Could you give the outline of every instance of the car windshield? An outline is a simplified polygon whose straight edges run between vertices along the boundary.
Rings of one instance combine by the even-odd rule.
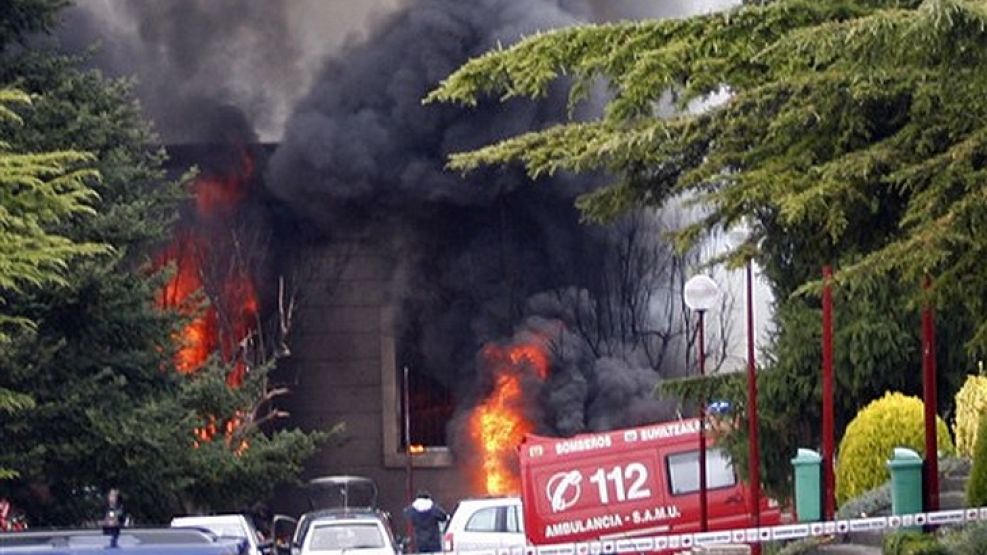
[[[217,536],[227,537],[246,538],[248,533],[254,533],[253,530],[244,530],[244,525],[239,521],[232,520],[184,518],[177,518],[172,521],[172,527],[188,527],[199,528],[208,530]],[[247,520],[246,525],[252,529],[251,523]]]
[[[232,523],[207,523],[199,525],[195,525],[195,527],[205,528],[218,536],[229,537],[244,538],[245,534],[242,526]]]
[[[384,538],[378,526],[373,523],[338,523],[340,524],[316,525],[311,532],[310,551],[326,551],[374,548],[385,548]]]

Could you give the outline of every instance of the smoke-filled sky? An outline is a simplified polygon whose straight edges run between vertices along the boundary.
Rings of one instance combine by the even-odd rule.
[[[445,170],[447,155],[529,129],[538,129],[565,118],[566,93],[561,88],[536,101],[482,102],[475,109],[421,104],[421,98],[460,64],[500,43],[508,44],[537,30],[576,24],[603,13],[588,2],[544,0],[419,0],[373,24],[367,41],[345,44],[315,75],[311,86],[295,105],[268,169],[267,185],[272,193],[331,238],[359,236],[399,264],[390,286],[399,309],[400,363],[412,365],[458,393],[461,409],[492,383],[491,367],[481,354],[489,345],[512,346],[534,336],[552,344],[550,388],[531,390],[530,416],[544,432],[567,434],[671,418],[675,406],[654,399],[654,386],[661,377],[681,376],[687,370],[682,350],[681,267],[661,238],[662,221],[651,212],[617,226],[583,226],[572,204],[575,194],[593,185],[592,179],[555,177],[533,187],[516,168],[490,169],[463,177]],[[614,6],[607,6],[608,17],[616,15]]]
[[[112,75],[137,75],[142,103],[167,142],[211,140],[209,126],[217,106],[226,105],[240,110],[262,141],[278,141],[294,104],[309,88],[327,56],[339,55],[344,46],[372,39],[373,28],[382,19],[400,10],[426,10],[429,3],[410,0],[75,0],[76,6],[66,12],[66,23],[59,35],[64,45],[74,52],[95,44],[94,64]],[[677,17],[719,9],[734,4],[737,0],[548,0],[539,3],[570,14],[573,19],[598,21],[647,17]]]
[[[591,184],[587,179],[553,179],[533,188],[518,171],[493,169],[463,179],[444,170],[448,154],[529,129],[544,127],[565,117],[565,93],[559,90],[536,102],[487,103],[472,111],[453,106],[421,106],[421,97],[470,57],[535,31],[583,22],[645,17],[678,17],[733,5],[732,0],[78,0],[61,39],[72,50],[100,40],[93,63],[111,74],[138,76],[141,100],[167,142],[270,139],[279,143],[266,174],[266,187],[298,217],[317,226],[328,240],[357,234],[397,261],[391,287],[408,353],[442,384],[483,383],[484,364],[476,356],[486,344],[510,344],[520,337],[548,337],[561,346],[555,352],[551,391],[539,404],[539,425],[546,431],[566,434],[657,420],[670,416],[671,407],[652,398],[657,379],[685,372],[681,351],[660,361],[658,354],[675,348],[662,343],[667,333],[681,337],[681,281],[675,282],[670,251],[660,239],[664,224],[656,213],[611,228],[581,225],[572,198]]]

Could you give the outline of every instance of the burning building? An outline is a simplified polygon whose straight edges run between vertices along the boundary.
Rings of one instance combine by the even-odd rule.
[[[565,91],[554,91],[539,102],[488,103],[474,110],[420,104],[425,93],[468,58],[537,30],[573,24],[616,9],[591,2],[555,0],[419,0],[406,2],[368,28],[365,40],[348,40],[306,81],[308,92],[298,99],[300,66],[288,63],[299,50],[289,31],[288,2],[244,9],[206,0],[171,0],[159,3],[127,2],[121,16],[138,22],[136,34],[111,45],[97,62],[121,68],[164,67],[176,87],[146,91],[154,118],[163,123],[175,168],[195,162],[203,171],[191,184],[195,196],[161,262],[175,265],[175,277],[160,302],[171,307],[193,302],[200,285],[221,302],[185,329],[177,368],[191,371],[212,351],[236,363],[238,347],[276,296],[274,276],[291,275],[299,296],[286,358],[275,375],[293,390],[279,405],[292,415],[285,424],[314,430],[346,425],[310,462],[306,475],[359,474],[377,480],[385,508],[395,513],[406,500],[409,450],[415,488],[424,487],[447,505],[466,495],[511,493],[517,490],[515,446],[526,432],[566,435],[664,419],[675,414],[676,403],[653,398],[657,381],[689,371],[685,346],[692,335],[679,295],[691,261],[672,252],[660,237],[669,224],[661,214],[639,213],[608,227],[582,225],[572,201],[593,186],[593,180],[564,175],[533,186],[518,169],[486,170],[464,178],[444,170],[447,156],[527,129],[543,127],[565,117]],[[259,90],[275,95],[291,111],[277,144],[259,145],[253,129],[273,119]],[[204,47],[224,37],[212,30],[200,45],[186,30],[212,21],[231,42],[217,54]],[[230,45],[239,45],[254,68],[235,63],[228,73],[207,70],[230,56]],[[107,28],[92,10],[75,29]],[[306,507],[287,491],[277,505],[296,512]],[[278,78],[264,83],[258,77],[267,67]],[[235,363],[231,384],[248,368]],[[227,260],[235,253],[249,253],[231,267]],[[237,237],[228,232],[234,225],[251,233]],[[157,18],[161,9],[176,20]]]

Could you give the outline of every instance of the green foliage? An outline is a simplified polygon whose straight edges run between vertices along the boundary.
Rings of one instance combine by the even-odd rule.
[[[889,478],[886,463],[895,447],[911,448],[924,456],[924,405],[920,399],[890,392],[883,397],[872,402],[862,409],[847,427],[839,446],[838,456],[839,462],[836,474],[836,500],[841,504],[852,498],[885,482]],[[954,450],[946,425],[941,419],[937,418],[938,443],[941,453],[951,454]]]
[[[95,170],[85,165],[94,162],[90,156],[71,150],[31,153],[13,153],[4,141],[0,140],[0,187],[5,193],[0,199],[0,305],[5,304],[4,291],[17,290],[26,285],[34,287],[64,283],[64,272],[72,258],[108,252],[107,246],[92,242],[78,242],[50,230],[69,218],[94,215],[93,203],[98,197],[89,184],[99,177]],[[0,122],[19,124],[23,122],[13,109],[12,104],[30,104],[30,98],[23,92],[0,88]],[[0,326],[13,323],[30,324],[28,320],[0,313]],[[0,342],[6,338],[0,327]]]
[[[59,221],[52,231],[75,242],[109,244],[113,252],[96,259],[73,259],[64,269],[62,280],[42,289],[20,288],[6,296],[5,314],[37,322],[35,329],[17,329],[0,349],[0,390],[27,393],[33,403],[0,418],[0,466],[19,472],[18,478],[0,482],[0,494],[27,511],[32,526],[80,524],[93,521],[103,492],[113,486],[121,488],[137,521],[160,523],[175,513],[193,510],[236,510],[265,496],[278,484],[296,480],[301,464],[324,435],[287,431],[272,434],[262,425],[267,413],[259,392],[266,387],[267,366],[253,368],[246,386],[233,391],[222,382],[229,368],[215,360],[196,376],[183,376],[174,371],[174,336],[189,316],[159,310],[154,304],[167,276],[153,269],[150,255],[168,239],[183,194],[177,184],[166,180],[162,168],[164,156],[132,97],[130,83],[78,69],[79,61],[34,50],[0,59],[0,82],[13,82],[32,97],[32,106],[18,112],[23,121],[5,137],[12,152],[76,151],[89,153],[87,160],[102,180],[90,183],[101,199],[96,212]],[[229,440],[223,433],[195,448],[193,429],[238,413],[243,423]]]
[[[974,457],[974,449],[979,437],[978,428],[983,416],[987,411],[987,377],[978,375],[969,375],[955,397],[956,416],[953,429],[958,453],[963,456]]]
[[[0,52],[12,42],[21,42],[31,33],[48,31],[54,26],[58,10],[69,4],[69,0],[5,0],[0,5]]]
[[[987,426],[982,425],[987,421],[987,415],[983,415],[977,433],[973,456],[973,463],[966,489],[966,495],[967,505],[971,507],[979,507],[987,505]]]
[[[837,512],[837,517],[841,519],[848,519],[861,518],[883,514],[890,514],[892,506],[892,495],[890,481],[888,481],[883,484],[841,504]]]
[[[888,533],[883,539],[883,553],[890,555],[950,555],[952,552],[938,541],[935,535],[909,531]]]
[[[768,469],[767,484],[777,496],[791,492],[788,459],[796,448],[820,444],[819,301],[806,293],[818,291],[821,265],[836,267],[836,425],[841,430],[866,400],[893,389],[916,394],[920,387],[917,303],[926,300],[948,309],[937,312],[938,336],[951,338],[937,344],[941,391],[954,392],[971,357],[987,346],[987,277],[978,264],[987,254],[987,238],[978,232],[987,211],[983,182],[987,168],[987,99],[981,92],[987,84],[987,8],[977,0],[779,0],[747,3],[733,10],[685,19],[580,26],[537,34],[469,61],[429,94],[425,102],[451,102],[468,106],[495,99],[544,96],[553,85],[569,86],[573,103],[598,82],[608,86],[611,101],[596,118],[569,121],[451,156],[450,167],[465,172],[490,164],[521,164],[532,177],[568,171],[608,175],[611,181],[577,201],[587,219],[606,222],[630,210],[684,201],[703,206],[703,215],[673,234],[677,245],[686,249],[745,219],[755,230],[752,240],[729,257],[734,264],[753,252],[774,293],[776,330],[759,374],[761,433],[765,438],[762,467]],[[729,439],[736,462],[745,463],[746,427],[739,425]],[[923,295],[921,284],[926,274],[934,277],[934,287]],[[733,405],[743,410],[743,395]],[[941,408],[948,413],[951,394]]]
[[[777,543],[771,543],[764,547],[764,553],[767,555],[800,555],[817,552],[818,548],[831,542],[832,538],[821,536],[815,536],[793,541],[774,549]]]
[[[0,230],[0,306],[7,308],[8,292],[21,290],[24,286],[38,287],[65,283],[64,275],[68,265],[74,258],[108,252],[108,246],[93,242],[78,242],[52,231],[53,227],[70,218],[93,215],[92,203],[98,197],[89,185],[99,175],[87,165],[93,162],[90,156],[71,150],[50,152],[20,153],[11,152],[4,133],[0,138]],[[17,125],[23,122],[12,106],[30,104],[30,97],[23,92],[11,89],[0,89],[0,122]],[[0,412],[13,413],[33,409],[34,403],[30,396],[0,386]],[[11,314],[5,309],[0,315],[0,344],[8,340],[4,327],[33,325],[33,321],[25,317]],[[0,480],[16,478],[18,471],[0,465]]]
[[[958,530],[950,530],[943,534],[942,542],[949,550],[952,555],[984,555],[987,544],[987,523],[980,522],[969,524]]]
[[[616,182],[580,201],[590,219],[607,219],[632,206],[659,205],[684,195],[708,208],[707,215],[677,233],[681,245],[693,243],[745,217],[756,221],[761,235],[798,228],[800,236],[818,243],[835,263],[836,252],[847,261],[839,279],[863,288],[876,276],[891,275],[914,285],[930,272],[936,276],[935,300],[964,306],[971,315],[983,312],[987,279],[975,278],[987,243],[973,232],[987,205],[982,188],[987,130],[981,124],[987,113],[987,102],[979,92],[987,83],[982,45],[987,39],[987,8],[973,0],[930,0],[923,2],[875,2],[782,0],[689,19],[577,27],[541,34],[469,61],[425,99],[471,105],[488,95],[538,97],[563,75],[569,76],[576,99],[589,83],[602,79],[611,87],[612,98],[600,120],[571,122],[507,139],[472,152],[453,155],[450,166],[467,172],[481,165],[520,162],[533,177],[563,171],[610,171]],[[684,110],[666,120],[655,116],[662,97],[671,94],[682,109],[719,91],[730,91],[729,99],[701,110]],[[882,220],[863,243],[852,241],[853,249],[836,248],[874,219]],[[980,323],[968,344],[987,347],[987,323]]]
[[[771,338],[770,350],[760,354],[761,369],[758,374],[760,436],[761,440],[761,459],[762,482],[772,495],[779,499],[789,498],[793,491],[790,458],[799,447],[817,448],[821,443],[820,429],[822,404],[820,373],[821,347],[821,311],[817,303],[800,296],[775,304],[775,329]],[[895,295],[890,286],[865,298],[849,300],[838,290],[834,296],[836,308],[834,322],[835,411],[837,432],[843,430],[860,409],[864,400],[878,398],[890,389],[921,392],[920,374],[900,372],[900,368],[919,368],[918,318]],[[711,395],[729,400],[739,423],[722,441],[730,452],[741,476],[747,477],[748,452],[746,374],[736,374],[725,378],[729,385],[715,381],[704,387]],[[693,400],[700,388],[673,383],[661,385],[662,391]],[[939,347],[945,353],[951,346],[943,342]],[[943,353],[941,362],[949,358]]]
[[[871,516],[891,514],[892,502],[890,476],[887,481],[881,485],[843,503],[839,507],[836,515],[838,519],[847,519],[862,518]],[[964,459],[953,457],[940,458],[939,465],[940,478],[945,478],[957,474],[965,474],[969,468],[969,463]]]

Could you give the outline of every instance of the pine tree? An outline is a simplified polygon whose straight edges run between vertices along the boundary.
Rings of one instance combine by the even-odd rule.
[[[81,243],[50,231],[51,227],[73,217],[95,214],[93,205],[97,195],[89,185],[99,175],[93,168],[83,166],[93,162],[92,157],[72,150],[65,151],[25,154],[10,152],[6,143],[0,142],[0,185],[4,193],[0,200],[0,291],[17,290],[26,285],[37,287],[65,283],[64,273],[69,261],[75,257],[107,252],[107,246],[96,243]],[[0,122],[19,124],[23,121],[10,107],[13,103],[30,104],[30,98],[22,92],[10,89],[0,89]],[[27,324],[31,322],[11,318],[0,312],[0,326],[16,322]],[[6,339],[0,327],[0,341]]]
[[[0,50],[11,43],[22,42],[32,33],[42,32],[52,29],[56,23],[56,16],[59,10],[68,5],[70,0],[5,0],[0,6]]]
[[[578,202],[588,220],[607,221],[627,211],[683,199],[704,206],[704,217],[674,234],[680,247],[691,245],[747,219],[756,236],[731,256],[731,262],[755,255],[775,292],[777,329],[762,380],[763,425],[778,436],[780,449],[764,453],[772,462],[774,484],[783,484],[794,447],[817,438],[814,409],[818,404],[818,300],[807,294],[819,290],[818,267],[830,263],[838,267],[837,376],[841,422],[886,387],[914,391],[918,374],[916,301],[930,301],[940,306],[940,366],[948,387],[987,346],[987,321],[981,317],[987,297],[987,274],[980,269],[987,241],[979,231],[987,206],[983,183],[987,166],[987,100],[982,93],[987,82],[987,3],[973,0],[780,0],[749,3],[731,11],[686,19],[584,26],[539,34],[469,61],[425,99],[472,105],[487,98],[540,97],[560,81],[569,87],[572,106],[603,83],[609,96],[605,110],[595,119],[566,122],[451,157],[450,167],[466,172],[483,165],[520,163],[533,178],[562,171],[607,172],[613,180]],[[923,296],[921,282],[931,275],[934,287]],[[676,110],[666,118],[658,114],[670,102]]]
[[[5,295],[4,314],[36,322],[35,328],[12,331],[10,341],[0,345],[0,387],[29,395],[34,405],[0,418],[0,466],[19,472],[18,478],[0,482],[0,495],[27,511],[32,526],[81,524],[96,517],[103,492],[117,486],[127,495],[129,509],[138,521],[159,523],[187,509],[237,510],[269,495],[276,484],[293,481],[323,434],[292,430],[273,433],[255,426],[245,426],[229,436],[221,431],[213,441],[196,445],[195,430],[252,410],[266,390],[266,367],[258,367],[241,389],[233,390],[225,386],[226,364],[216,359],[198,374],[183,376],[174,370],[175,335],[193,315],[161,310],[155,302],[169,274],[154,267],[152,256],[167,240],[185,193],[162,172],[164,153],[141,116],[127,80],[110,80],[93,71],[79,69],[80,60],[44,52],[26,51],[0,59],[0,82],[15,82],[35,100],[7,139],[12,152],[86,152],[85,162],[102,177],[91,185],[100,198],[95,210],[59,221],[50,231],[79,244],[107,244],[113,250],[97,258],[76,258],[65,266],[61,280],[41,289],[22,288]]]
[[[108,252],[106,246],[96,243],[80,243],[50,231],[51,227],[68,218],[93,214],[95,193],[88,184],[99,175],[85,164],[92,162],[91,157],[75,151],[50,152],[25,154],[10,152],[6,143],[0,141],[0,223],[0,311],[6,304],[3,291],[15,291],[25,287],[38,287],[65,283],[64,274],[69,262],[76,257]],[[20,91],[0,88],[0,122],[19,125],[22,121],[13,108],[14,104],[30,105],[30,97]],[[33,398],[0,386],[0,412],[9,414],[26,410],[34,406]],[[8,326],[32,326],[32,320],[0,312],[0,343],[9,341],[3,329]],[[18,476],[15,470],[0,466],[0,480]]]

